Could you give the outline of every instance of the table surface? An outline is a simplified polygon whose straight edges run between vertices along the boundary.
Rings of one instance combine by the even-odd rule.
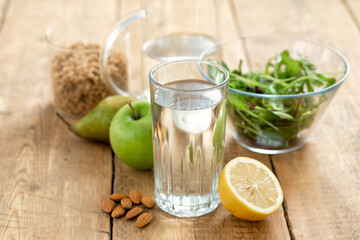
[[[0,239],[278,239],[360,239],[360,85],[356,83],[360,77],[360,0],[274,0],[270,1],[252,0],[236,0],[222,1],[219,8],[221,40],[243,35],[270,33],[286,33],[328,43],[346,55],[351,65],[351,74],[340,89],[307,143],[302,149],[289,153],[271,156],[253,153],[239,146],[227,132],[224,163],[237,156],[248,156],[259,160],[271,168],[279,179],[284,192],[284,203],[280,209],[264,220],[257,222],[248,222],[235,218],[220,205],[214,212],[202,217],[182,219],[168,215],[156,207],[152,211],[155,220],[145,229],[137,229],[135,224],[122,219],[112,219],[99,208],[102,200],[108,198],[112,192],[128,192],[135,189],[154,198],[153,171],[134,171],[123,164],[113,155],[109,146],[85,141],[71,134],[66,127],[55,116],[56,111],[52,103],[46,49],[43,37],[46,28],[59,19],[69,19],[77,17],[109,17],[114,19],[140,7],[140,1],[110,0],[103,1],[9,0],[0,0],[0,167]]]

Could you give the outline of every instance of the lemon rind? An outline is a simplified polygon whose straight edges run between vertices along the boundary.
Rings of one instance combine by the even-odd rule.
[[[232,191],[236,196],[238,198],[249,208],[260,213],[264,214],[268,214],[273,212],[278,209],[281,205],[283,200],[283,192],[282,192],[280,184],[278,180],[274,174],[267,166],[260,162],[256,160],[250,158],[244,157],[237,157],[229,162],[225,168],[225,177],[227,184]],[[278,198],[276,200],[274,205],[270,207],[264,209],[256,206],[250,203],[245,199],[238,194],[236,190],[232,185],[229,178],[230,174],[230,170],[235,163],[239,160],[244,163],[251,163],[260,166],[266,170],[269,176],[274,182],[277,186],[277,189],[281,190],[277,192],[279,192]]]

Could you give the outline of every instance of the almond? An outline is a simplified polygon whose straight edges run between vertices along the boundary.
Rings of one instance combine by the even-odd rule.
[[[136,221],[136,225],[139,227],[143,227],[150,223],[152,219],[152,214],[150,213],[144,213],[142,214],[138,217]]]
[[[115,202],[109,199],[107,200],[105,200],[103,201],[101,206],[104,211],[106,212],[110,212],[114,209],[116,205]]]
[[[124,194],[120,193],[115,193],[113,194],[112,194],[110,198],[114,201],[119,202],[122,200],[120,199],[126,198],[128,197]]]
[[[129,211],[126,215],[126,219],[131,219],[137,217],[141,212],[142,214],[143,209],[139,207],[134,207],[133,209],[129,210]]]
[[[154,202],[150,197],[146,196],[145,196],[141,198],[141,202],[144,206],[148,208],[152,208],[154,206]]]
[[[132,201],[128,198],[124,198],[121,200],[121,204],[124,209],[131,209],[132,207]]]
[[[113,218],[117,218],[123,215],[124,215],[125,211],[125,210],[122,206],[118,206],[112,211],[111,215]]]
[[[134,204],[139,204],[141,200],[141,194],[137,191],[131,191],[129,194],[130,199],[131,199]]]

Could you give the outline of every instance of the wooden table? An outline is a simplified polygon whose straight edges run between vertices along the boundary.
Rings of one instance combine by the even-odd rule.
[[[55,110],[52,104],[45,44],[43,40],[45,29],[58,19],[70,19],[74,17],[118,17],[139,7],[139,1],[108,0],[104,1],[0,0],[0,201],[0,239],[252,239],[360,239],[360,83],[360,1],[356,0],[262,0],[235,0],[223,1],[219,7],[221,39],[227,39],[240,35],[271,33],[287,33],[324,42],[334,46],[348,57],[351,67],[350,76],[340,89],[309,141],[302,149],[286,154],[271,156],[252,153],[241,147],[227,133],[225,163],[236,156],[246,156],[256,158],[272,168],[282,185],[285,199],[282,207],[267,219],[257,222],[248,222],[237,219],[227,212],[221,204],[213,213],[197,218],[183,219],[170,216],[157,208],[153,209],[154,219],[150,226],[139,230],[134,223],[121,219],[112,219],[100,209],[101,201],[109,197],[112,192],[128,192],[134,188],[154,197],[153,171],[142,172],[129,169],[113,155],[109,146],[89,142],[73,136],[55,116]]]

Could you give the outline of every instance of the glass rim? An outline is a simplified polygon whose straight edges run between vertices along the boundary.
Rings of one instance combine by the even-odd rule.
[[[330,86],[323,89],[317,91],[299,94],[278,95],[266,94],[247,92],[235,89],[234,89],[229,86],[229,91],[235,93],[248,96],[263,98],[292,98],[305,97],[312,96],[324,93],[336,88],[346,80],[349,74],[350,68],[349,63],[346,57],[339,51],[333,47],[327,44],[317,41],[311,40],[306,38],[289,35],[283,34],[266,34],[264,35],[255,35],[243,36],[219,42],[202,52],[199,58],[202,59],[206,56],[206,53],[212,49],[216,48],[221,45],[229,43],[229,42],[253,39],[260,39],[273,38],[271,39],[280,38],[286,38],[294,40],[297,40],[313,44],[318,46],[329,50],[336,55],[341,58],[344,64],[344,73],[340,80],[334,84]]]
[[[57,44],[53,39],[52,41],[51,36],[53,32],[61,23],[57,23],[47,29],[45,32],[44,38],[47,43],[51,46],[57,49],[62,51],[75,52],[88,53],[95,52],[99,52],[102,47],[103,41],[99,42],[99,48],[81,49],[73,49],[68,46],[63,46],[65,45]],[[109,24],[109,29],[112,25],[112,21],[105,19],[90,19],[90,21],[97,22],[103,22]],[[125,30],[126,31],[123,37],[122,36],[122,40],[126,40],[129,37],[130,31],[127,27]],[[104,36],[104,40],[105,38],[107,36]]]
[[[191,93],[204,92],[210,91],[224,87],[228,83],[229,79],[229,74],[227,70],[222,66],[219,64],[203,60],[195,59],[183,59],[181,60],[169,61],[163,62],[155,66],[150,70],[149,75],[150,83],[151,83],[165,90],[177,92],[187,93]],[[156,81],[153,76],[155,71],[160,68],[168,65],[175,64],[188,64],[190,63],[195,63],[199,66],[199,70],[200,70],[202,74],[204,74],[201,68],[200,64],[205,64],[214,66],[221,70],[225,75],[225,79],[222,83],[217,84],[213,82],[215,85],[212,86],[208,88],[200,89],[192,90],[194,89],[178,89],[164,85]],[[205,79],[205,81],[209,81],[207,80]]]
[[[64,51],[66,51],[73,52],[71,51],[80,52],[88,53],[97,51],[100,50],[96,48],[86,49],[73,49],[69,47],[64,46],[59,44],[56,44],[52,39],[51,41],[51,37],[50,37],[53,32],[55,28],[55,26],[53,26],[47,29],[44,37],[46,42],[51,46],[59,50]]]

